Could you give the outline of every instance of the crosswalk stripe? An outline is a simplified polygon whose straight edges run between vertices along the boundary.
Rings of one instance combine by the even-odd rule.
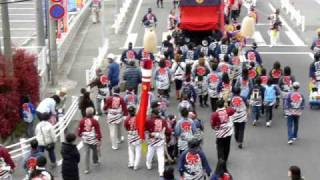
[[[267,44],[263,37],[262,38],[262,34],[258,31],[256,31],[253,36],[253,38],[257,44],[259,46],[263,46],[267,45]]]
[[[303,41],[297,36],[297,34],[292,31],[285,31],[286,34],[292,43],[297,46],[303,46],[305,45]]]

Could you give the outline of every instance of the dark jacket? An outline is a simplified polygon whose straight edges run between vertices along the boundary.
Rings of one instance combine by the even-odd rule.
[[[84,96],[80,96],[79,99],[79,103],[78,107],[81,112],[82,117],[85,117],[86,115],[86,110],[88,107],[92,107],[94,110],[95,108],[94,104],[90,98],[85,98]]]
[[[80,161],[80,154],[76,146],[76,145],[71,144],[67,143],[62,143],[61,151],[62,159],[63,159],[62,164],[62,175],[64,180],[70,179],[75,180],[79,180],[79,171],[78,164]]]
[[[110,83],[111,87],[117,86],[119,82],[120,69],[120,65],[115,62],[114,62],[110,64],[109,63],[108,70],[108,76]]]
[[[130,88],[133,89],[137,88],[140,83],[141,83],[142,77],[140,69],[134,66],[131,66],[129,67],[125,70],[123,78],[126,82],[126,89]]]

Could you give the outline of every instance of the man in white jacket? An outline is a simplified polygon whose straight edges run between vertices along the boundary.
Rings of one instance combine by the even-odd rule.
[[[47,120],[41,120],[37,125],[35,131],[36,139],[38,142],[40,151],[43,152],[46,150],[48,151],[49,157],[52,164],[52,168],[56,166],[56,158],[54,149],[56,140],[56,134],[54,130],[54,126],[46,119]]]

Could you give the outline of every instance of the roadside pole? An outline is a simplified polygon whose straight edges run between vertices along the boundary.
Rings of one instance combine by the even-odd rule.
[[[55,86],[57,83],[57,78],[56,80],[57,74],[58,59],[57,56],[57,45],[56,40],[57,36],[56,31],[57,27],[56,20],[51,17],[49,17],[49,55],[50,59],[49,63],[50,69],[50,81],[52,86]],[[48,11],[50,11],[50,7],[53,5],[52,1],[49,1],[49,6]],[[47,13],[50,14],[50,12]]]
[[[12,53],[10,28],[9,18],[8,5],[7,3],[2,3],[1,6],[1,14],[3,39],[4,50],[4,54],[6,66],[6,73],[9,77],[13,77],[14,73],[13,70]]]
[[[44,16],[43,5],[42,0],[36,0],[35,3],[36,14],[37,30],[37,40],[38,52],[41,52],[43,46],[45,46],[45,41],[44,20]]]

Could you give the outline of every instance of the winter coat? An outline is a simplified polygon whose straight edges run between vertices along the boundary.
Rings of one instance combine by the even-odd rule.
[[[108,78],[111,84],[110,84],[112,87],[118,85],[119,81],[120,69],[120,65],[114,62],[110,64],[109,63],[108,70]]]
[[[38,141],[39,146],[45,146],[51,143],[55,143],[56,142],[56,138],[55,134],[54,127],[50,122],[46,121],[40,121],[42,122],[38,123],[35,129],[36,140]]]
[[[89,107],[91,107],[95,109],[95,107],[93,101],[90,99],[84,99],[84,97],[82,96],[80,96],[79,101],[79,106],[78,106],[81,112],[83,118],[84,117],[86,116],[86,109]]]
[[[142,80],[142,75],[140,69],[134,66],[131,66],[129,67],[125,70],[123,78],[126,82],[126,89],[136,89],[138,87]]]
[[[76,146],[76,145],[62,142],[61,152],[62,158],[63,159],[62,164],[62,175],[64,180],[69,179],[75,180],[79,180],[79,171],[78,164],[80,161],[80,154]]]

